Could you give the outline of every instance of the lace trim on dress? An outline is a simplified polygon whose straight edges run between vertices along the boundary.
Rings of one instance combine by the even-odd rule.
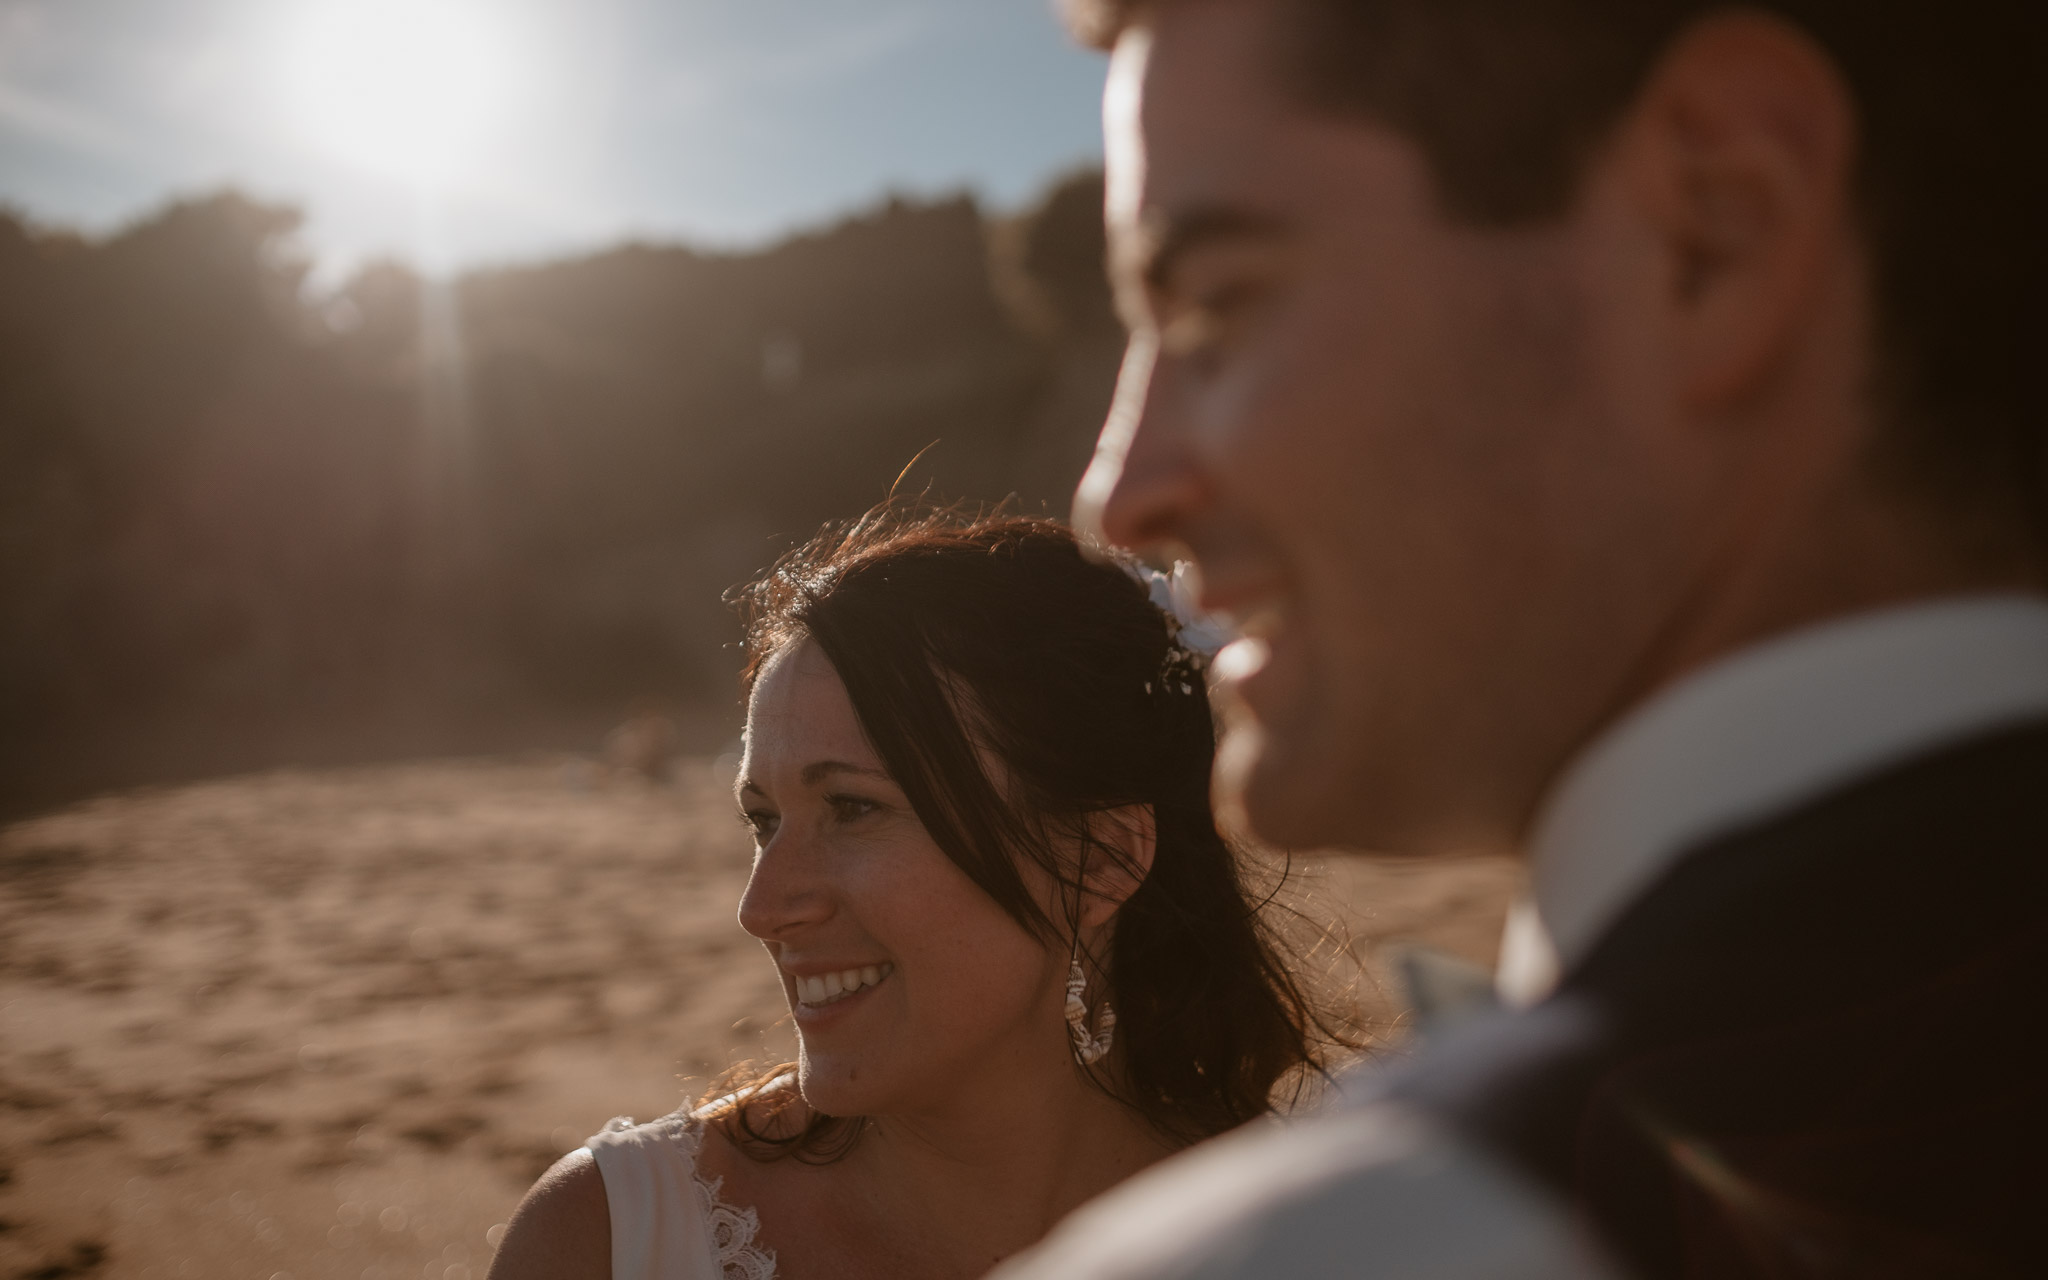
[[[754,1244],[759,1227],[757,1210],[730,1205],[720,1198],[723,1178],[707,1179],[697,1172],[705,1125],[702,1120],[684,1116],[669,1116],[660,1121],[691,1169],[691,1180],[697,1192],[698,1206],[710,1233],[723,1280],[773,1280],[775,1272],[775,1253]],[[622,1117],[609,1122],[606,1129],[633,1127],[630,1120]]]

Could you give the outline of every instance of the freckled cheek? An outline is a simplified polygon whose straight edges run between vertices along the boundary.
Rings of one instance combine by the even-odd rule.
[[[930,884],[899,884],[890,892],[878,892],[868,901],[862,924],[868,934],[892,955],[903,981],[897,998],[909,1001],[908,1012],[920,1021],[953,1025],[974,1024],[1011,1015],[1019,1004],[1030,1000],[1043,964],[1043,952],[1033,938],[980,892],[934,892]]]

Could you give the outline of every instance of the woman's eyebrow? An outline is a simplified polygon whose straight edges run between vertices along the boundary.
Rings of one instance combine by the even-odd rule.
[[[800,774],[801,781],[807,786],[815,784],[828,776],[845,773],[872,777],[891,782],[890,775],[882,770],[837,760],[825,760],[807,765]]]

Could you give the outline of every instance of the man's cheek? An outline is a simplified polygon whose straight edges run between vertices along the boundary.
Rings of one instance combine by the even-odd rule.
[[[1289,375],[1290,358],[1268,339],[1223,357],[1217,372],[1188,389],[1189,417],[1204,452],[1218,464],[1237,465],[1278,456],[1287,467],[1300,468],[1306,460],[1291,452],[1308,422],[1301,379]]]

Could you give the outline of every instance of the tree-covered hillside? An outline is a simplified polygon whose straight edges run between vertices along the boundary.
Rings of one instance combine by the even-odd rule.
[[[89,240],[0,217],[0,792],[16,803],[93,785],[284,761],[537,744],[614,719],[640,704],[729,705],[734,626],[719,597],[794,537],[879,500],[915,454],[937,440],[904,483],[935,494],[1063,509],[1105,405],[1120,344],[1101,281],[1100,180],[1079,176],[1019,219],[990,219],[968,199],[886,205],[758,252],[729,255],[633,244],[572,261],[482,271],[436,286],[391,263],[367,269],[336,293],[308,292],[293,244],[296,213],[228,193],[176,205],[106,240]]]

